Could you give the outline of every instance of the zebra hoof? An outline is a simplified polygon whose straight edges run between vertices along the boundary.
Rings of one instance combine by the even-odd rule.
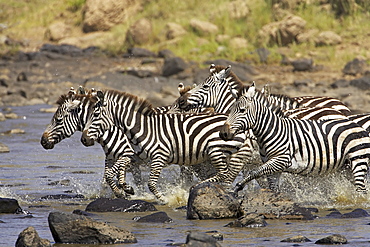
[[[135,194],[134,189],[130,186],[127,185],[123,187],[124,192],[130,195],[134,195]]]

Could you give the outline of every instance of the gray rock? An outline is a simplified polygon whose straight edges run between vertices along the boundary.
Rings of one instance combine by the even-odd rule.
[[[297,235],[299,236],[296,236],[288,238],[281,240],[281,242],[297,243],[307,242],[311,242],[311,240],[306,237],[302,235]]]
[[[329,236],[328,236],[324,238],[320,239],[315,242],[315,244],[347,244],[348,241],[347,240],[343,235],[338,234],[334,234]]]
[[[139,200],[129,200],[122,198],[111,199],[109,198],[100,198],[88,204],[86,208],[86,211],[100,212],[140,212],[153,211],[157,211],[156,207],[151,203],[145,201]]]
[[[243,216],[234,221],[227,224],[226,227],[248,227],[252,228],[263,227],[267,226],[267,223],[264,218],[266,218],[262,215],[260,215],[256,213],[250,213],[248,214]]]
[[[198,185],[192,188],[190,192],[187,207],[187,219],[212,219],[231,218],[235,218],[241,216],[241,210],[239,201],[232,195],[226,192],[224,188],[220,185],[206,182]]]
[[[15,213],[22,210],[19,205],[18,201],[16,199],[6,198],[0,198],[0,213]]]
[[[0,143],[0,153],[6,153],[10,152],[10,151],[9,147],[2,143]]]
[[[315,43],[318,46],[328,46],[340,44],[342,42],[342,38],[339,35],[332,31],[324,31],[320,33],[319,33],[316,38]]]
[[[311,212],[313,210],[300,206],[296,203],[283,194],[279,193],[275,193],[270,191],[261,191],[257,193],[251,193],[243,197],[241,206],[245,213],[253,212],[264,215],[266,219],[275,219],[298,220],[313,220],[314,218]]]
[[[129,28],[126,35],[126,42],[130,45],[140,45],[144,44],[148,42],[152,34],[152,25],[150,20],[146,18],[142,18],[137,21],[132,25]]]
[[[40,238],[37,232],[34,227],[30,226],[21,232],[18,237],[16,242],[15,247],[51,247],[51,244],[49,240]]]
[[[366,210],[359,208],[356,209],[351,212],[347,213],[346,213],[342,215],[342,218],[355,218],[368,217],[370,216],[368,212]]]
[[[209,22],[203,21],[196,19],[191,19],[190,22],[190,26],[197,32],[201,34],[214,34],[218,32],[218,27],[214,24]]]
[[[194,232],[190,232],[187,236],[186,241],[186,246],[200,247],[221,247],[221,246],[217,241],[216,239],[211,236],[210,236],[205,233]]]
[[[313,60],[311,59],[301,58],[303,59],[298,59],[290,62],[293,67],[293,71],[312,71],[313,67]]]
[[[355,75],[364,73],[365,69],[367,66],[366,61],[361,59],[355,58],[355,59],[351,61],[346,64],[342,71],[344,74],[351,75]]]
[[[170,223],[174,221],[166,214],[168,213],[162,212],[155,212],[157,213],[153,213],[153,214],[141,217],[134,217],[135,221],[140,222],[160,223]]]
[[[184,60],[182,58],[178,57],[171,57],[173,58],[169,58],[165,59],[162,71],[162,75],[166,77],[176,74],[177,74],[185,70],[188,66]]]
[[[361,90],[370,90],[370,77],[364,76],[366,77],[357,78],[359,79],[354,79],[350,81],[350,85],[358,88]]]
[[[135,243],[138,241],[132,233],[123,229],[100,222],[95,221],[85,216],[73,214],[68,214],[60,212],[51,212],[48,217],[49,228],[56,243],[64,243],[87,244],[107,244],[130,243]]]

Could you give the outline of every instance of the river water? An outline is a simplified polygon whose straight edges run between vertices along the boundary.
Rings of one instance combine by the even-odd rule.
[[[41,112],[40,109],[51,107],[46,105],[36,105],[11,108],[20,118],[7,120],[0,123],[0,133],[17,128],[25,130],[25,134],[0,135],[0,142],[5,144],[10,148],[10,152],[0,154],[0,197],[14,198],[18,200],[22,208],[31,214],[0,214],[0,241],[0,247],[14,246],[19,233],[29,226],[33,226],[42,238],[48,239],[56,246],[82,247],[87,245],[71,245],[55,244],[48,226],[47,218],[50,212],[59,211],[70,213],[76,209],[84,210],[88,203],[99,197],[112,197],[111,191],[102,184],[104,161],[104,154],[100,146],[84,147],[79,141],[80,133],[76,133],[72,138],[63,141],[50,150],[44,150],[40,144],[41,135],[53,114]],[[189,230],[202,232],[215,231],[223,235],[223,241],[218,242],[223,246],[291,246],[295,244],[280,242],[286,238],[303,234],[313,242],[299,243],[299,246],[315,246],[314,241],[332,234],[342,234],[349,240],[347,246],[370,246],[370,218],[342,219],[333,219],[325,217],[333,207],[344,213],[360,208],[370,211],[370,196],[357,196],[353,191],[354,187],[345,179],[336,175],[325,178],[303,180],[299,178],[286,176],[287,192],[298,202],[305,206],[315,207],[319,208],[318,219],[308,221],[267,220],[267,228],[233,228],[223,227],[233,219],[215,220],[186,220],[186,211],[178,208],[187,204],[188,189],[177,186],[179,168],[173,165],[163,170],[159,183],[160,190],[165,192],[170,202],[168,205],[155,205],[159,211],[164,211],[173,219],[173,223],[162,224],[140,223],[131,220],[136,216],[143,216],[151,213],[95,213],[92,218],[129,230],[136,236],[138,244],[118,244],[112,246],[163,246],[185,242]],[[82,194],[86,199],[42,200],[40,197],[58,194]],[[154,197],[146,190],[131,198],[154,201]],[[144,180],[147,179],[147,168],[143,167]],[[128,180],[132,182],[132,177],[128,173]]]

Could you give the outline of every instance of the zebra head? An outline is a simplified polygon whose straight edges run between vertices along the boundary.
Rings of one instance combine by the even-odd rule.
[[[256,120],[256,112],[254,107],[256,90],[254,82],[252,84],[244,94],[238,97],[238,92],[230,87],[230,91],[233,96],[237,98],[236,102],[232,106],[228,117],[220,132],[220,136],[223,140],[228,141],[233,139],[235,135],[241,132],[245,132],[247,130],[252,129]]]
[[[81,104],[82,100],[86,96],[85,92],[80,89],[78,90],[78,94],[72,87],[68,94],[61,95],[57,102],[59,105],[56,111],[51,120],[51,123],[48,125],[41,138],[41,145],[46,149],[53,149],[54,145],[58,143],[62,140],[69,137],[74,134],[78,130],[82,130],[81,116],[82,112]]]
[[[110,127],[114,125],[112,118],[109,117],[108,113],[105,109],[106,103],[104,97],[104,93],[101,91],[97,91],[96,96],[90,98],[89,100],[90,102],[87,115],[87,121],[81,137],[81,142],[86,146],[90,146],[94,145],[94,142],[104,135],[104,134]]]
[[[224,99],[222,98],[228,90],[228,82],[233,77],[230,77],[231,70],[231,66],[226,67],[222,66],[217,66],[213,64],[210,67],[210,74],[208,78],[194,88],[183,94],[177,101],[179,108],[187,111],[194,108],[204,108],[211,107],[215,108],[218,113],[216,107],[219,106],[220,102],[224,102]],[[225,78],[227,80],[221,80]]]

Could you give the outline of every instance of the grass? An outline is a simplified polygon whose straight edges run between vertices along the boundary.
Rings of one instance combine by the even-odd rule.
[[[255,52],[256,48],[267,47],[270,51],[269,63],[278,63],[280,59],[280,48],[276,44],[268,45],[261,43],[258,37],[258,33],[262,26],[271,22],[277,17],[272,7],[274,0],[248,0],[249,13],[245,18],[237,19],[230,18],[227,8],[229,1],[225,0],[205,0],[201,1],[195,0],[184,1],[178,0],[159,0],[157,1],[146,1],[142,10],[127,22],[118,25],[110,30],[110,38],[105,41],[103,48],[114,54],[119,54],[126,51],[129,46],[125,41],[125,36],[129,26],[139,19],[144,17],[150,19],[153,27],[153,31],[150,41],[141,46],[155,52],[164,49],[170,49],[177,55],[186,59],[200,62],[209,59],[223,58],[232,60],[243,61],[249,60],[256,64],[260,62]],[[314,58],[317,63],[334,66],[343,66],[342,60],[348,61],[359,55],[367,55],[370,48],[368,40],[370,27],[369,17],[370,7],[367,1],[355,0],[361,3],[351,8],[350,12],[339,16],[337,10],[333,11],[328,10],[317,4],[299,5],[291,9],[286,10],[307,20],[306,29],[316,29],[320,31],[332,30],[342,36],[344,43],[358,42],[360,44],[355,52],[351,49],[343,49],[336,47],[316,47],[312,44],[291,44],[286,51],[289,57],[310,56],[314,52]],[[16,40],[29,39],[39,39],[43,36],[47,26],[56,20],[64,21],[77,30],[74,34],[82,31],[82,10],[85,0],[20,0],[14,1],[0,0],[0,22],[8,26],[2,33]],[[217,43],[215,35],[200,35],[190,28],[190,21],[193,17],[205,21],[209,21],[219,26],[219,34],[225,34],[231,37],[242,37],[248,40],[248,47],[244,49],[233,48],[228,41]],[[170,42],[166,40],[163,30],[168,22],[174,22],[183,26],[187,34],[175,42]],[[353,0],[331,0],[336,8],[344,6]],[[0,53],[6,52],[4,45]],[[14,51],[14,47],[6,49]]]

